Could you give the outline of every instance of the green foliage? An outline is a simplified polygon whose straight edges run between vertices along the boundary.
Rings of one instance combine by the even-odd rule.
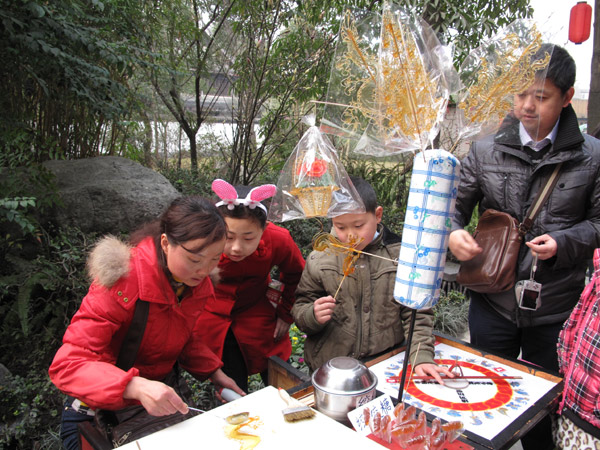
[[[15,197],[13,198],[0,198],[0,224],[4,221],[13,222],[19,226],[21,232],[26,235],[35,233],[36,225],[26,214],[28,208],[35,208],[36,204],[36,199],[32,197]],[[10,235],[5,237],[10,241]]]
[[[195,407],[207,411],[212,409],[220,405],[220,403],[215,394],[214,385],[208,380],[200,381],[196,379],[191,375],[182,370],[182,376],[186,381],[192,393],[192,400]]]
[[[343,162],[345,168],[349,175],[361,177],[370,183],[377,195],[378,203],[384,207],[392,207],[404,209],[408,195],[409,175],[408,173],[412,166],[412,157],[402,157],[396,161],[380,161],[372,159],[366,159],[346,158]]]
[[[393,3],[400,4],[407,8],[414,8],[424,19],[446,42],[454,45],[457,51],[455,62],[457,66],[461,63],[471,50],[477,47],[482,38],[490,36],[501,27],[513,22],[515,19],[531,17],[532,9],[529,5],[529,0],[499,0],[491,2],[487,0],[475,0],[468,2],[464,2],[452,0],[397,0]]]
[[[312,250],[312,245],[313,237],[320,232],[324,231],[329,232],[331,228],[331,224],[328,219],[316,218],[315,219],[299,220],[293,220],[277,224],[289,230],[305,259],[309,255]]]
[[[87,236],[75,229],[64,229],[52,237],[45,233],[41,235],[42,244],[27,251],[28,258],[24,257],[22,251],[14,250],[8,254],[0,276],[0,326],[0,352],[3,356],[2,362],[17,374],[24,374],[33,368],[41,367],[46,370],[69,321],[87,290],[88,282],[85,273],[85,261],[93,236]],[[32,259],[30,253],[37,253]]]
[[[103,146],[110,152],[119,137],[118,119],[128,114],[137,104],[125,83],[133,72],[132,65],[140,49],[133,48],[132,35],[134,29],[129,22],[135,2],[124,8],[121,2],[103,1],[88,2],[84,0],[44,2],[34,0],[0,0],[0,58],[3,62],[0,73],[3,82],[0,88],[0,146],[12,133],[27,130],[30,134],[28,151],[36,162],[61,157],[81,157],[96,156]]]
[[[0,243],[0,254],[6,255],[10,247],[21,247],[26,241],[39,240],[39,218],[59,201],[55,191],[52,174],[41,165],[35,161],[29,149],[32,144],[31,134],[20,129],[4,135],[0,134],[0,235],[2,239]],[[0,255],[0,262],[4,259]]]
[[[180,192],[184,195],[199,195],[212,199],[215,195],[211,188],[211,184],[213,180],[220,177],[218,173],[214,168],[215,162],[215,158],[206,158],[201,160],[202,164],[198,171],[194,171],[190,169],[172,168],[159,169],[159,172],[168,179],[171,184]]]
[[[310,373],[308,367],[304,359],[304,343],[307,336],[299,330],[295,324],[292,324],[290,328],[289,333],[291,339],[292,349],[292,353],[290,357],[290,363],[293,367],[302,371],[306,373]]]
[[[46,371],[33,371],[24,376],[6,374],[0,389],[0,448],[41,449],[45,448],[60,449],[61,443],[58,434],[60,415],[63,397],[55,388],[48,378]],[[42,435],[44,431],[48,431],[46,435]]]
[[[57,433],[63,395],[53,387],[47,376],[48,367],[58,348],[67,325],[87,291],[89,283],[85,274],[85,263],[87,254],[95,235],[86,235],[75,229],[52,230],[52,234],[42,228],[39,243],[21,248],[9,247],[0,270],[0,348],[1,362],[11,372],[0,389],[0,448],[61,448]]]
[[[459,337],[468,330],[468,312],[469,302],[464,293],[455,290],[451,290],[447,293],[442,292],[440,299],[433,309],[434,313],[434,329],[450,336]]]
[[[470,234],[473,234],[477,225],[479,218],[479,213],[478,206],[476,206],[472,214],[471,219],[469,223],[465,228]]]

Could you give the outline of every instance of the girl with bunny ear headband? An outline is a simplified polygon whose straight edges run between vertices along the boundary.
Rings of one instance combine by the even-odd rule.
[[[276,185],[269,184],[252,188],[245,186],[233,186],[220,178],[212,182],[212,188],[220,200],[215,204],[227,223],[226,245],[218,266],[219,281],[215,285],[215,298],[208,301],[197,328],[203,340],[224,363],[223,371],[234,379],[242,389],[247,390],[248,376],[259,372],[267,385],[267,362],[269,356],[275,355],[287,361],[291,354],[291,346],[288,331],[292,322],[291,309],[295,300],[294,293],[304,267],[304,259],[288,230],[267,221],[267,207],[260,202],[276,194]],[[279,271],[280,300],[272,303],[266,293],[272,280],[270,275],[275,266]]]
[[[224,180],[220,179],[215,179],[212,184],[212,190],[222,199],[214,205],[218,207],[226,205],[229,210],[233,210],[235,206],[242,205],[252,209],[259,207],[267,214],[267,208],[260,202],[263,200],[271,197],[275,194],[277,189],[275,185],[268,184],[257,187],[251,189],[244,198],[240,198],[236,188]],[[249,189],[246,187],[242,186],[241,189]]]

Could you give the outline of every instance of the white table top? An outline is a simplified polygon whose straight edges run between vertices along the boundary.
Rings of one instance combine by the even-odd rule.
[[[327,449],[338,450],[342,449],[381,450],[383,447],[371,440],[358,434],[351,429],[317,411],[314,418],[290,423],[285,421],[281,411],[287,407],[284,401],[280,398],[276,388],[269,386],[261,390],[170,427],[138,440],[120,447],[123,450],[154,450],[197,449],[241,450],[248,441],[240,441],[227,436],[227,432],[232,428],[223,418],[241,412],[248,412],[251,417],[258,417],[252,432],[260,437],[260,442],[255,448],[259,450],[269,449],[286,450],[314,450]]]

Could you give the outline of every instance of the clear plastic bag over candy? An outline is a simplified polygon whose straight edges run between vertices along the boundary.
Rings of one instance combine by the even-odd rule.
[[[321,123],[321,130],[350,140],[351,147],[355,152],[377,156],[385,156],[410,151],[414,152],[428,147],[437,134],[446,109],[450,88],[449,83],[454,83],[457,78],[448,49],[441,44],[428,24],[401,8],[385,3],[381,12],[355,18],[348,12],[342,25]]]
[[[483,40],[480,46],[474,49],[465,59],[458,72],[463,87],[457,92],[458,134],[457,141],[467,138],[473,138],[497,132],[505,117],[513,110],[513,100],[515,95],[526,90],[539,77],[545,78],[545,73],[552,53],[542,49],[542,35],[531,20],[518,20],[500,30],[491,37]]]
[[[327,137],[323,135],[315,124],[315,116],[311,115],[303,119],[309,126],[283,167],[277,183],[277,192],[273,199],[269,210],[268,219],[274,222],[282,222],[295,219],[303,219],[317,217],[326,217],[330,218],[347,213],[364,213],[365,209],[362,200],[351,182],[347,173],[340,161],[334,148]]]

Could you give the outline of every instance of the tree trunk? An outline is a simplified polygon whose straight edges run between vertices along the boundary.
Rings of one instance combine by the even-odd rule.
[[[142,144],[143,148],[143,155],[144,165],[147,167],[152,167],[152,153],[153,135],[152,124],[150,119],[148,115],[144,112],[142,116],[144,127],[144,136]]]
[[[600,109],[600,0],[595,0],[593,35],[593,52],[591,68],[591,72],[590,91],[588,101],[588,118],[587,133],[598,136],[600,133]]]

